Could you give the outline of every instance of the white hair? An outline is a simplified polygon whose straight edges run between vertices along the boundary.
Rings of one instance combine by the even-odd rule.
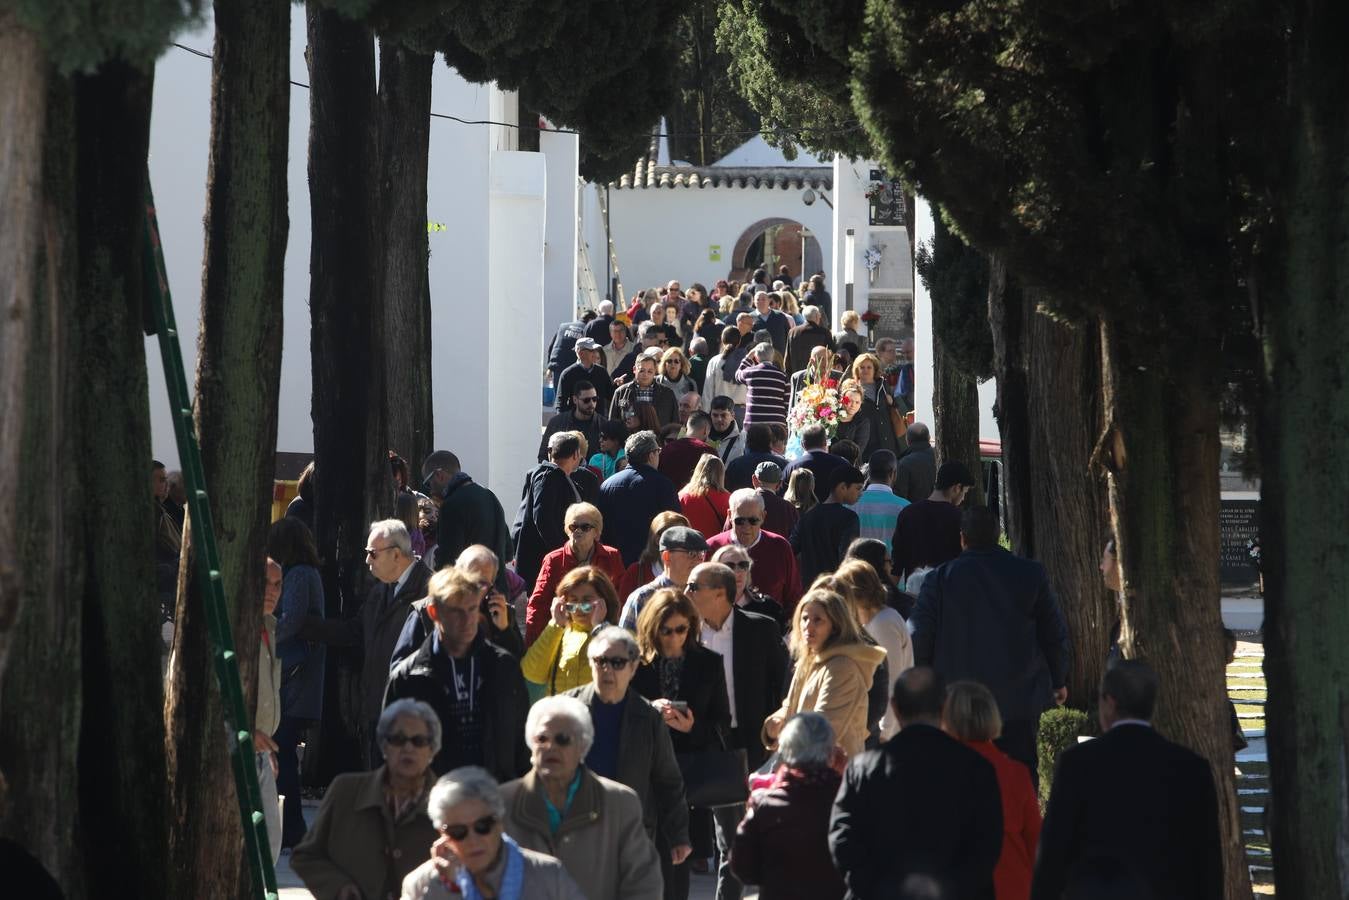
[[[802,308],[802,314],[805,319],[810,322],[818,322],[821,315],[821,311],[819,307],[814,305],[807,305]]]
[[[708,353],[708,344],[705,338],[701,337],[694,337],[690,342],[690,353],[695,356]]]
[[[455,560],[454,567],[465,571],[489,565],[495,570],[499,567],[499,560],[496,554],[486,546],[479,544],[475,544],[465,548]]]
[[[428,814],[434,827],[438,830],[444,827],[452,809],[465,801],[480,800],[499,821],[505,817],[505,805],[496,779],[484,769],[478,766],[464,766],[452,770],[438,780],[431,790],[428,801]]]
[[[370,527],[369,534],[369,539],[383,538],[396,548],[406,557],[412,557],[412,547],[410,535],[404,522],[397,519],[387,519],[373,522]]]
[[[615,645],[623,647],[629,659],[636,660],[640,655],[640,648],[633,634],[625,628],[614,625],[605,625],[593,632],[588,645],[588,657],[594,659],[597,655],[597,648],[610,645]]]
[[[525,730],[526,745],[532,747],[532,738],[541,728],[544,721],[550,718],[559,718],[569,720],[573,727],[572,739],[576,741],[580,755],[584,757],[592,746],[594,738],[594,728],[589,710],[585,704],[575,697],[564,695],[557,695],[541,699],[531,706],[528,713]]]
[[[431,749],[433,757],[441,749],[442,733],[441,723],[438,715],[432,707],[425,702],[409,698],[404,698],[389,704],[381,713],[376,728],[376,737],[378,745],[383,749],[398,719],[405,716],[419,719],[424,722],[431,740]]]
[[[815,712],[803,712],[791,717],[784,726],[779,736],[778,747],[782,761],[792,766],[822,766],[828,763],[835,744],[834,730],[825,716]]]
[[[612,315],[614,312],[614,304],[608,300],[604,300],[599,303],[597,307],[597,311],[599,315]]]
[[[731,511],[735,511],[744,505],[752,503],[762,511],[766,509],[766,505],[762,496],[753,488],[741,488],[732,493],[728,502],[728,507]]]

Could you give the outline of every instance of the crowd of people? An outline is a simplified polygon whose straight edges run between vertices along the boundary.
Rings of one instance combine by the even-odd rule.
[[[461,897],[685,900],[693,871],[715,873],[718,900],[734,900],[753,884],[762,898],[1218,898],[1223,890],[1216,799],[1207,764],[1150,729],[1158,680],[1143,662],[1115,660],[1099,689],[1101,737],[1064,753],[1043,824],[1039,804],[1036,728],[1041,713],[1067,700],[1070,639],[1045,569],[1002,548],[997,513],[965,502],[976,478],[961,462],[936,463],[927,427],[890,417],[911,407],[899,344],[828,331],[830,297],[816,275],[802,298],[758,271],[747,284],[646,291],[619,315],[606,303],[595,318],[562,325],[549,353],[558,402],[519,497],[497,498],[444,449],[425,458],[418,483],[392,453],[400,516],[371,524],[365,550],[372,584],[357,615],[327,621],[312,526],[313,469],[269,537],[255,746],[274,858],[289,849],[293,869],[318,898]],[[326,649],[359,648],[360,741],[366,768],[334,779],[311,825],[302,818],[297,747],[321,715]],[[804,366],[818,348],[862,387],[859,414],[833,434],[816,425],[788,435],[794,364]]]

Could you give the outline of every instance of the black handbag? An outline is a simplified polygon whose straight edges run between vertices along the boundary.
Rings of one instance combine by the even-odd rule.
[[[722,748],[675,755],[683,777],[686,799],[689,806],[697,808],[712,808],[744,804],[749,797],[747,755],[745,749],[729,749],[719,727],[716,732]]]

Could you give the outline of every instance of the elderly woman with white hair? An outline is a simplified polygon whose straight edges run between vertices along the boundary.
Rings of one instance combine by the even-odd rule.
[[[730,862],[733,873],[746,885],[758,885],[760,900],[805,897],[821,900],[838,900],[844,896],[846,886],[831,860],[828,837],[833,802],[840,786],[843,755],[836,745],[835,734],[828,720],[820,713],[806,712],[792,717],[784,726],[778,740],[780,765],[768,787],[754,791],[732,844]]]
[[[588,900],[660,900],[664,888],[656,850],[643,825],[642,804],[632,789],[591,772],[583,763],[595,737],[588,707],[574,697],[562,695],[542,699],[530,709],[524,735],[531,754],[532,768],[525,776],[501,786],[505,815],[505,831],[520,847],[557,857]]]
[[[454,898],[497,898],[501,900],[585,900],[585,896],[558,859],[520,846],[504,831],[505,807],[500,788],[490,773],[478,766],[459,767],[441,778],[431,790],[428,805],[429,818],[441,836],[432,849],[432,858],[413,871],[403,882],[402,900],[450,900]]]
[[[424,702],[405,698],[390,704],[379,718],[376,737],[385,762],[372,772],[339,774],[328,788],[313,824],[293,852],[291,866],[318,900],[356,900],[397,895],[403,882],[437,836],[426,813],[426,799],[436,779],[429,765],[441,746],[441,723],[434,709]]]

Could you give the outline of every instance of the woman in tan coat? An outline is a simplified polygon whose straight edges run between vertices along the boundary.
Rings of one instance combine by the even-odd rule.
[[[799,712],[819,712],[828,719],[844,752],[850,757],[863,749],[867,735],[868,692],[876,669],[885,657],[885,650],[863,640],[860,625],[841,595],[831,590],[816,587],[805,595],[796,608],[789,645],[796,667],[788,693],[781,708],[765,720],[761,734],[765,747],[775,751],[778,735],[788,719]]]
[[[372,772],[339,774],[326,792],[315,821],[292,853],[291,866],[318,900],[360,900],[399,897],[404,878],[423,861],[438,835],[427,814],[427,796],[436,779],[429,766],[441,744],[441,725],[435,710],[424,702],[404,698],[387,706],[377,724],[377,739],[386,763]]]

